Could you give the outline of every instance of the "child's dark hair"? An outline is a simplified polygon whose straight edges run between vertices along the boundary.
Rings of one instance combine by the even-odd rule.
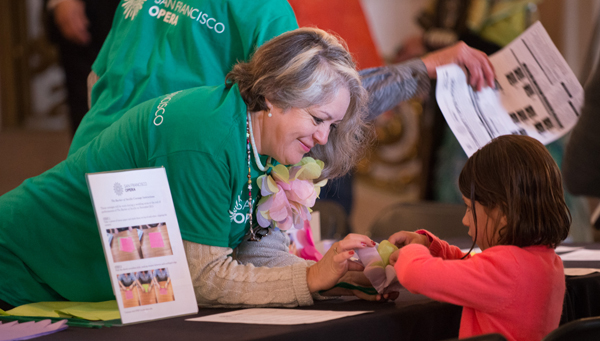
[[[557,165],[545,147],[538,141],[530,137],[518,135],[505,135],[494,139],[470,157],[461,172],[459,179],[459,189],[464,196],[490,209],[497,207],[506,215],[506,225],[497,230],[498,239],[495,245],[513,245],[521,247],[536,245],[544,245],[554,248],[568,236],[571,223],[571,216],[564,199],[561,176]]]

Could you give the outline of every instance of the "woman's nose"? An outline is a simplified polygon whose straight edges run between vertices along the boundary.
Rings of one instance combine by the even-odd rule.
[[[325,145],[327,142],[330,129],[329,130],[329,125],[322,124],[313,135],[315,142],[321,145]]]

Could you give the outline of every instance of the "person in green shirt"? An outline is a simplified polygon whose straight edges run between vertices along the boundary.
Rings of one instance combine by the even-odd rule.
[[[250,62],[237,64],[228,76],[226,84],[188,89],[147,101],[133,108],[84,147],[50,170],[26,181],[14,190],[0,197],[0,254],[0,300],[15,306],[31,302],[64,300],[81,301],[101,301],[114,299],[85,177],[89,173],[147,167],[165,167],[198,302],[202,306],[292,306],[312,304],[317,291],[331,288],[349,270],[362,270],[349,259],[356,249],[375,245],[367,236],[351,235],[339,242],[317,263],[297,259],[291,265],[274,268],[240,264],[231,254],[250,230],[249,206],[255,204],[259,192],[254,180],[265,172],[264,165],[268,163],[296,164],[306,153],[325,162],[322,178],[335,177],[344,173],[354,164],[369,134],[364,121],[367,96],[350,55],[336,37],[317,29],[298,29],[275,38],[259,48]],[[253,181],[252,198],[248,197],[248,177]]]
[[[129,109],[147,100],[184,89],[206,85],[220,85],[235,63],[248,60],[256,48],[279,34],[298,28],[294,12],[286,0],[240,1],[236,0],[122,0],[116,12],[111,30],[94,64],[88,82],[94,85],[91,92],[91,107],[76,132],[69,151],[69,156],[95,138],[98,134],[120,118]]]

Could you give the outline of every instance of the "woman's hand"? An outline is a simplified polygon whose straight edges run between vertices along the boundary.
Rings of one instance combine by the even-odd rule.
[[[307,282],[310,293],[332,288],[348,271],[361,271],[365,268],[361,265],[349,259],[355,254],[354,249],[372,247],[376,245],[371,239],[366,236],[357,234],[350,234],[342,240],[333,244],[321,260],[307,269]]]
[[[381,295],[383,294],[370,295],[362,291],[355,289],[348,289],[340,287],[335,287],[321,294],[324,296],[355,296],[364,300],[371,301],[378,301],[395,300],[399,294],[398,292],[392,292]],[[367,278],[362,271],[348,271],[339,281],[366,288],[372,288],[372,284]]]
[[[444,65],[454,63],[467,70],[470,84],[479,91],[486,85],[490,87],[494,87],[494,80],[495,76],[493,66],[485,53],[476,49],[470,47],[465,43],[461,41],[451,46],[428,54],[421,58],[427,69],[430,78],[436,78],[436,67]]]
[[[399,295],[399,292],[392,292],[384,294],[370,295],[359,290],[355,289],[349,289],[338,287],[329,290],[321,294],[324,296],[355,296],[361,299],[369,301],[386,301],[390,300],[393,301],[397,299]]]

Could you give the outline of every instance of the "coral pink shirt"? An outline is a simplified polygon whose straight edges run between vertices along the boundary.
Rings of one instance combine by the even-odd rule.
[[[463,306],[459,337],[463,338],[490,333],[500,333],[510,340],[540,340],[559,325],[565,293],[565,278],[563,264],[552,248],[544,246],[519,247],[502,245],[489,248],[482,252],[464,260],[459,259],[464,255],[458,247],[450,245],[426,231],[419,232],[429,235],[431,242],[429,249],[419,244],[411,244],[401,249],[395,268],[400,283],[411,292],[425,295],[433,299]]]

